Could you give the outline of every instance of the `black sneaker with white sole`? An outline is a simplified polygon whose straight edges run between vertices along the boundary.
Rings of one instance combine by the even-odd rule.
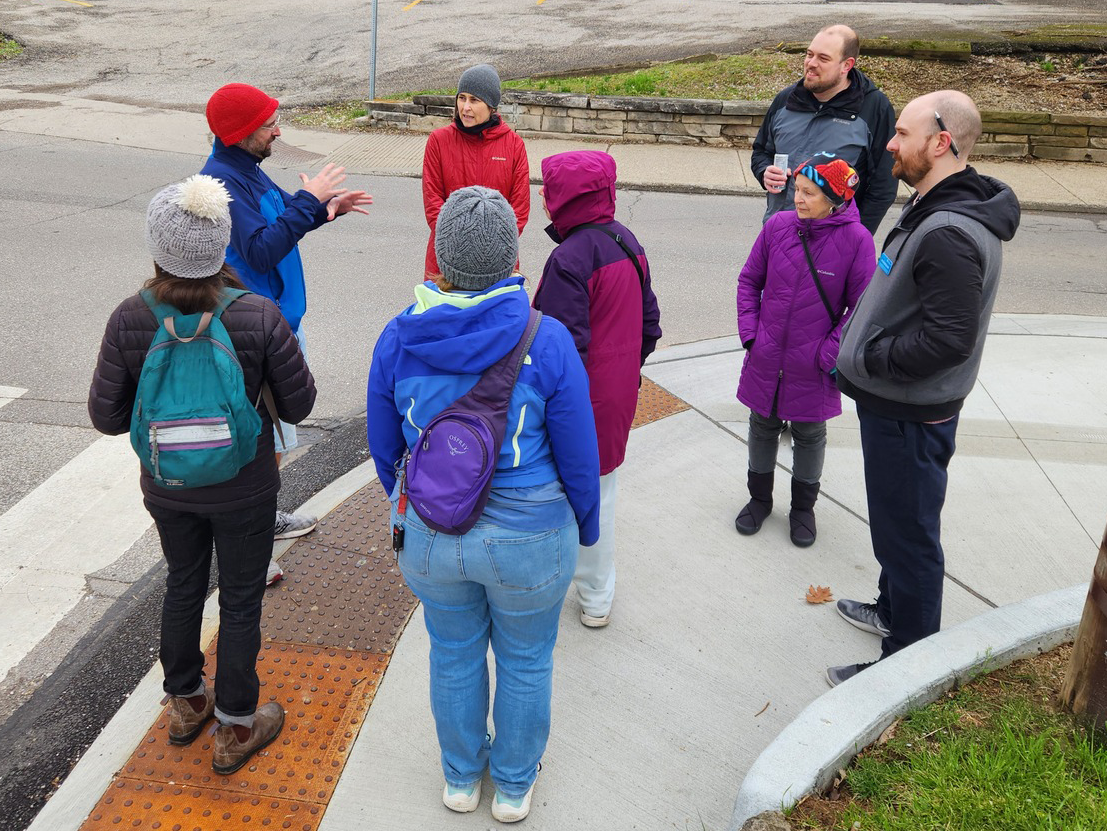
[[[864,603],[856,600],[842,599],[837,602],[836,607],[838,612],[841,617],[856,627],[865,631],[885,637],[890,635],[890,629],[880,620],[875,603]]]

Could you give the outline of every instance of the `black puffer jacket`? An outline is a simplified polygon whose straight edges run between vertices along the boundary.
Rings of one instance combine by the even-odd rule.
[[[314,380],[285,319],[272,301],[251,293],[233,302],[221,316],[244,372],[246,395],[257,401],[264,379],[271,387],[279,416],[288,423],[298,423],[311,412],[316,396]],[[90,390],[88,408],[93,427],[104,434],[117,435],[128,432],[139,378],[145,357],[159,324],[141,296],[137,294],[122,302],[109,317]],[[148,502],[172,509],[203,513],[231,511],[253,506],[273,497],[281,486],[274,453],[273,424],[264,403],[258,408],[263,422],[255,458],[233,480],[205,487],[170,491],[155,485],[149,473],[141,467],[141,489]]]

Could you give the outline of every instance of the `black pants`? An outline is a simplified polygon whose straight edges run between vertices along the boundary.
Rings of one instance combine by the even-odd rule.
[[[164,691],[172,695],[189,695],[199,687],[204,661],[200,640],[203,608],[207,591],[213,545],[217,554],[220,619],[217,653],[216,713],[234,717],[249,716],[256,711],[259,687],[256,662],[260,646],[260,621],[267,566],[272,553],[276,503],[276,497],[253,507],[224,513],[202,514],[163,508],[146,501],[146,506],[156,523],[168,569],[166,593],[163,605],[160,657],[165,675]]]
[[[945,499],[948,465],[954,453],[958,417],[936,424],[886,419],[858,405],[871,536],[874,554],[881,567],[877,612],[892,633],[882,640],[882,658],[940,630],[944,576],[944,554],[940,540],[941,513]]]

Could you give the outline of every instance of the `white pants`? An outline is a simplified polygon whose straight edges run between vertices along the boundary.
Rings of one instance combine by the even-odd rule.
[[[616,575],[613,559],[615,547],[614,530],[614,519],[617,490],[617,469],[599,478],[600,486],[599,539],[595,545],[588,547],[580,546],[573,583],[579,594],[580,604],[584,612],[590,616],[601,617],[610,613],[614,595]]]

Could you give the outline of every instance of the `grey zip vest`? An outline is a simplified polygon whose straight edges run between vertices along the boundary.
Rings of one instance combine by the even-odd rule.
[[[908,404],[931,405],[963,399],[971,390],[977,378],[989,321],[997,291],[1002,259],[1001,240],[975,219],[952,211],[939,211],[927,217],[910,234],[896,224],[883,253],[893,261],[888,275],[878,266],[873,278],[843,330],[837,367],[844,377],[860,390],[887,400]],[[981,256],[983,267],[982,303],[974,348],[969,358],[960,365],[940,370],[925,379],[907,381],[870,377],[864,358],[867,345],[880,337],[917,331],[922,325],[921,309],[912,273],[912,267],[916,253],[929,231],[945,227],[956,227],[964,231],[974,243]],[[951,274],[948,279],[957,280],[959,275]]]

